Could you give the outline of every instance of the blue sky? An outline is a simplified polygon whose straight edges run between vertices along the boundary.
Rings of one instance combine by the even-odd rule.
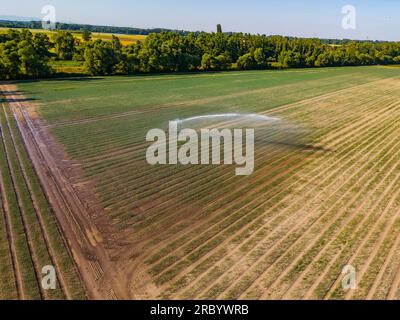
[[[50,4],[54,5],[57,11],[57,20],[70,22],[94,24],[141,27],[145,28],[154,27],[162,27],[174,29],[213,31],[217,23],[221,23],[225,31],[240,31],[254,33],[312,37],[366,39],[383,40],[400,40],[400,1],[394,0],[337,0],[333,1],[315,0],[246,0],[203,0],[199,1],[183,0],[143,0],[139,1],[117,0],[108,1],[98,0],[0,0],[0,16],[8,15],[32,17],[41,17],[41,9],[43,5]],[[353,30],[344,30],[341,26],[342,15],[341,10],[344,5],[353,5],[357,10],[357,28]]]

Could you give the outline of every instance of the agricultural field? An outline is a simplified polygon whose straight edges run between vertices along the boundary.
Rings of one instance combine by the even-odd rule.
[[[12,112],[8,105],[1,98],[0,109],[0,126],[1,130],[0,157],[0,253],[1,257],[0,288],[0,299],[84,299],[86,294],[78,272],[66,243],[43,191],[39,180],[32,166],[27,152],[25,148]],[[56,270],[58,281],[55,290],[44,290],[41,283],[43,277],[42,268],[46,266],[53,266]]]
[[[55,60],[49,62],[49,66],[54,70],[57,75],[72,76],[80,75],[81,76],[86,76],[87,74],[84,64],[80,61],[76,61],[70,60],[72,61],[64,60]]]
[[[122,45],[127,45],[131,44],[136,43],[139,41],[143,42],[145,40],[146,36],[147,35],[125,35],[117,34],[114,36],[117,36],[120,40]],[[107,41],[111,41],[112,39],[112,34],[100,33],[93,33],[91,37],[95,40],[99,39]],[[81,35],[78,35],[79,38],[81,38]]]
[[[145,35],[121,35],[117,34],[114,36],[117,36],[120,40],[123,45],[127,45],[136,43],[139,41],[144,41],[146,37]],[[95,40],[99,39],[107,41],[111,41],[112,37],[112,34],[100,33],[92,33],[92,39]],[[29,29],[33,34],[38,33],[45,33],[50,37],[56,32],[54,31],[39,29]],[[70,31],[74,36],[76,38],[82,40],[82,33],[80,32],[76,32]],[[5,32],[6,32],[10,29],[8,28],[0,28],[0,33]]]
[[[400,69],[375,66],[336,68],[137,76],[76,78],[21,82],[1,88],[11,96],[8,100],[17,120],[29,124],[20,128],[26,134],[31,132],[46,160],[41,166],[49,166],[50,177],[61,186],[59,194],[65,198],[65,206],[54,209],[63,230],[67,232],[70,246],[85,281],[95,285],[87,286],[89,297],[135,299],[400,299],[400,120]],[[248,177],[235,176],[233,166],[161,165],[151,166],[146,161],[146,133],[152,128],[167,128],[168,121],[222,113],[255,113],[281,119],[278,124],[256,127],[255,172]],[[342,287],[342,269],[349,264],[357,270],[357,290],[344,291]],[[23,267],[34,269],[40,257],[30,254],[36,241],[26,242],[20,253],[21,257],[33,257]],[[17,260],[11,245],[1,248],[8,256],[8,267]],[[56,213],[67,207],[76,224]],[[12,227],[6,221],[0,234],[5,240]],[[2,114],[2,129],[12,116],[6,108]],[[6,148],[19,147],[3,133]],[[35,160],[36,151],[28,144],[29,155]],[[13,194],[23,194],[23,176],[21,185]],[[20,172],[3,161],[1,167]],[[31,237],[29,230],[14,232]],[[77,243],[83,237],[85,250]],[[5,292],[14,292],[11,282]],[[4,217],[12,219],[10,211]],[[3,177],[6,191],[8,181]]]

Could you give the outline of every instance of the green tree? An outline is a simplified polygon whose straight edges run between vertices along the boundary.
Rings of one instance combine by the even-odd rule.
[[[201,69],[204,70],[213,70],[217,69],[218,63],[217,59],[213,56],[210,54],[206,53],[202,56],[201,65]]]
[[[333,64],[333,60],[332,62],[331,56],[330,54],[326,52],[319,55],[315,62],[315,66],[318,67],[325,67],[332,66]]]
[[[21,73],[20,70],[21,61],[17,49],[18,42],[14,40],[12,41],[8,41],[4,43],[0,44],[0,63],[2,71],[1,75],[1,79],[7,80],[10,79],[15,79],[19,77]]]
[[[14,79],[26,77],[33,77],[33,78],[50,76],[51,70],[47,64],[50,54],[49,49],[51,45],[47,36],[43,34],[37,34],[34,36],[28,29],[23,29],[21,32],[15,31],[7,33],[7,36],[2,39],[3,43],[0,43],[0,68],[1,70],[0,79]]]
[[[21,64],[21,70],[26,76],[31,77],[38,77],[44,74],[40,60],[37,59],[38,57],[35,49],[31,42],[27,41],[28,40],[24,40],[19,43],[18,48],[19,48],[18,53],[20,58]]]
[[[36,33],[34,36],[33,40],[33,44],[39,56],[45,59],[51,56],[50,50],[54,47],[53,43],[52,43],[46,33]]]
[[[21,40],[18,44],[18,50],[19,60],[21,64],[20,68],[22,72],[25,76],[34,78],[43,77],[50,75],[51,71],[47,63],[49,55],[50,42],[46,35],[42,34],[33,36],[31,32],[25,29],[21,31]]]
[[[284,68],[285,67],[299,67],[302,65],[301,60],[302,57],[301,56],[299,52],[294,52],[290,50],[288,51],[282,51],[280,55],[279,56],[278,60]]]
[[[53,38],[54,46],[57,57],[61,60],[72,60],[75,49],[75,41],[74,37],[71,32],[63,31],[58,31],[54,34]]]
[[[90,41],[92,37],[92,33],[86,29],[83,29],[82,32],[82,39],[86,42]]]
[[[268,65],[267,60],[267,58],[265,54],[263,49],[262,48],[258,48],[254,50],[254,55],[253,53],[254,59],[256,63],[259,68],[264,68]]]
[[[118,63],[117,58],[110,42],[100,40],[96,40],[95,42],[90,44],[85,48],[84,57],[85,61],[84,64],[88,72],[92,75],[110,75],[114,73],[115,67]]]
[[[237,64],[238,68],[243,70],[252,69],[256,67],[257,65],[256,60],[255,62],[253,55],[250,53],[248,53],[238,58]]]

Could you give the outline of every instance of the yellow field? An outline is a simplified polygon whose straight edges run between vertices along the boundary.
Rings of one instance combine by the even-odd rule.
[[[116,36],[118,36],[120,40],[123,45],[128,45],[134,43],[138,41],[142,41],[147,37],[144,35],[120,35],[116,34]],[[100,33],[92,33],[92,39],[97,40],[97,39],[106,40],[111,40],[112,38],[112,34]],[[54,31],[38,29],[31,29],[29,30],[33,33],[46,33],[50,35],[54,33]],[[73,32],[71,31],[74,35],[76,38],[81,39],[83,35],[79,32]],[[0,28],[0,33],[6,32],[9,28]]]
[[[115,35],[118,36],[120,40],[123,45],[128,45],[134,43],[135,43],[138,41],[142,41],[147,37],[144,35]],[[110,40],[112,39],[112,34],[98,33],[93,33],[92,36],[93,39]],[[81,37],[80,33],[78,36]]]

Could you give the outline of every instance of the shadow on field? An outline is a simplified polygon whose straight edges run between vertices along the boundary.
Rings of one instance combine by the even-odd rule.
[[[79,76],[75,77],[70,75],[67,76],[69,77],[50,78],[44,79],[31,79],[15,81],[10,82],[8,82],[12,84],[25,83],[29,83],[48,82],[48,81],[55,82],[59,82],[66,81],[71,82],[69,81],[78,82],[85,82],[92,81],[90,82],[104,80],[104,78],[102,77],[95,77],[83,76],[85,77]]]
[[[64,78],[53,78],[52,81],[60,81],[58,82],[66,81],[83,82],[91,81],[91,82],[95,81],[104,80],[104,78],[102,77],[66,77]]]
[[[293,142],[273,141],[267,141],[267,144],[285,147],[303,149],[304,151],[313,152],[331,153],[335,151],[332,149],[326,148],[319,146],[315,146],[310,143],[297,143]]]
[[[13,96],[18,98],[13,98],[13,101],[18,102],[23,102],[34,101],[37,99],[31,98],[27,98],[24,96],[23,96],[22,92],[18,91],[6,91],[8,92],[3,92],[1,93],[3,97],[0,100],[0,102],[7,102],[7,98]]]

